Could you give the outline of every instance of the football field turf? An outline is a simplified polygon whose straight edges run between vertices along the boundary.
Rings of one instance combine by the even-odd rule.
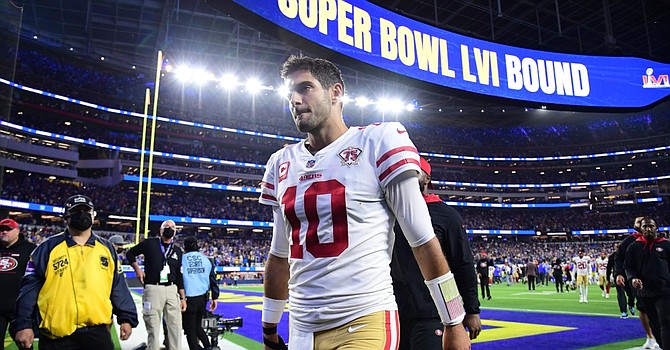
[[[481,300],[483,330],[481,334],[473,343],[472,349],[512,349],[516,350],[525,349],[631,349],[638,348],[645,342],[644,333],[637,316],[626,319],[620,319],[616,298],[616,290],[612,289],[610,299],[602,298],[599,286],[589,286],[589,304],[579,304],[579,295],[575,290],[568,293],[556,293],[553,285],[536,288],[534,292],[527,290],[527,285],[521,284],[510,286],[498,284],[491,287],[492,300]],[[222,287],[217,313],[227,318],[243,316],[244,326],[233,333],[226,334],[225,339],[246,349],[263,350],[260,321],[260,311],[262,307],[262,286],[241,286],[238,288]],[[288,314],[284,313],[279,331],[283,338],[288,340],[287,320]],[[7,349],[15,349],[12,343]]]
[[[645,342],[645,336],[637,316],[621,320],[616,299],[616,291],[612,289],[609,300],[601,297],[601,291],[597,285],[589,287],[589,304],[579,304],[579,295],[575,290],[568,293],[556,293],[554,286],[537,287],[534,292],[529,292],[524,284],[509,286],[499,284],[491,286],[492,300],[481,300],[483,330],[480,336],[473,342],[473,349],[549,349],[553,348],[568,349],[627,349],[638,348]],[[260,341],[260,331],[261,287],[241,287],[237,289],[223,288],[220,299],[221,311],[227,317],[244,316],[245,327],[235,332],[239,335]],[[287,313],[282,318],[280,333],[287,340]],[[259,342],[257,347],[244,346],[252,349],[263,349]]]

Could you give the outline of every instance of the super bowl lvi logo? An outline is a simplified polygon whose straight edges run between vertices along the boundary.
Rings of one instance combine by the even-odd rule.
[[[341,160],[341,164],[350,167],[354,165],[358,164],[360,155],[361,155],[362,151],[361,149],[354,147],[347,147],[347,148],[339,152],[339,156]]]

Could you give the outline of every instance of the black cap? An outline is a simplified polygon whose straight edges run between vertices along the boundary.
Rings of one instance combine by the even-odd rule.
[[[89,197],[82,195],[75,195],[70,197],[66,200],[65,207],[65,212],[69,211],[74,207],[82,205],[86,206],[91,209],[95,209],[92,201]]]

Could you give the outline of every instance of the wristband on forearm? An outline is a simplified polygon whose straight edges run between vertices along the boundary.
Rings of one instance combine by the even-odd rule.
[[[279,300],[263,297],[262,322],[267,323],[277,324],[281,319],[286,304],[286,300]]]
[[[273,350],[288,350],[288,349],[284,341],[281,337],[282,336],[277,335],[278,339],[277,343],[270,341],[266,338],[263,339],[264,345],[269,348]]]
[[[446,274],[425,282],[427,286],[435,304],[442,323],[447,326],[452,326],[461,323],[465,316],[465,312],[462,299],[460,295],[452,272]]]

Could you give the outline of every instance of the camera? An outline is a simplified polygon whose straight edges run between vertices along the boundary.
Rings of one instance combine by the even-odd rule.
[[[213,348],[218,348],[218,337],[226,332],[230,332],[243,326],[243,321],[242,317],[230,318],[224,318],[223,315],[220,315],[207,311],[204,316],[201,324],[203,329],[210,338],[210,341]]]

